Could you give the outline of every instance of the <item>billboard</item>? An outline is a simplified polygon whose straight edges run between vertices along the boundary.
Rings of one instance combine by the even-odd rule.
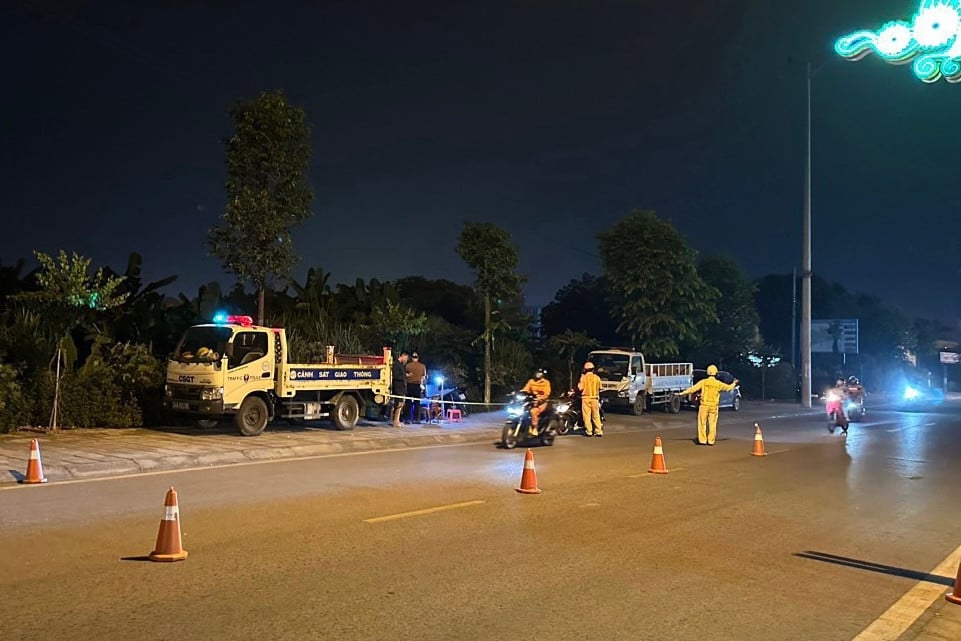
[[[811,321],[811,351],[815,353],[832,353],[859,354],[858,325],[858,319],[817,319]]]

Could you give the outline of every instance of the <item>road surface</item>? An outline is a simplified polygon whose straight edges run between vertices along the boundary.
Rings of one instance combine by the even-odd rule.
[[[534,448],[540,496],[517,494],[525,450],[504,451],[490,443],[355,455],[0,489],[0,619],[4,640],[131,639],[338,639],[504,640],[509,638],[655,640],[851,640],[922,578],[947,586],[954,576],[925,576],[961,544],[957,407],[930,413],[874,412],[846,437],[828,435],[819,416],[766,421],[763,429],[768,457],[751,457],[753,426],[724,412],[716,447],[695,447],[693,426],[661,430],[669,475],[649,475],[654,432],[615,432],[603,438],[561,437],[552,448]],[[178,489],[187,560],[169,565],[144,562],[156,538],[165,490],[172,485]],[[610,421],[642,421],[645,417],[611,417]]]

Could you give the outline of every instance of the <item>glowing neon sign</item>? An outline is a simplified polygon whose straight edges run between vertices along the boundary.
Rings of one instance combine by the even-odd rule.
[[[921,5],[911,21],[898,20],[887,22],[877,32],[865,30],[852,33],[839,38],[835,44],[835,51],[846,60],[857,61],[873,53],[890,64],[906,64],[913,61],[912,68],[916,78],[931,84],[942,78],[953,83],[961,82],[961,0],[922,0]]]

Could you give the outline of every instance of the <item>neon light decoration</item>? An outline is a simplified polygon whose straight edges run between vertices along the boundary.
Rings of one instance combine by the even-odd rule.
[[[911,21],[894,20],[886,23],[877,32],[865,30],[852,33],[838,39],[835,44],[835,51],[846,60],[857,61],[873,53],[890,64],[906,64],[913,61],[912,68],[916,77],[926,83],[933,83],[942,78],[952,83],[961,82],[961,0],[922,0],[921,5]]]

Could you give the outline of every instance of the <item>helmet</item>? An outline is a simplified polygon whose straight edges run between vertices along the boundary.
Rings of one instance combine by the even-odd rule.
[[[594,368],[594,364],[590,361],[586,361],[583,367],[586,370],[593,370]]]
[[[546,374],[546,370],[542,368],[536,370],[534,374],[535,378],[541,378]]]
[[[838,378],[836,381],[836,385],[839,386],[839,387],[844,385],[844,379],[842,378]]]
[[[857,377],[856,376],[852,376],[848,378],[848,383],[852,385],[858,385],[859,381]]]
[[[211,351],[208,347],[200,347],[195,354],[198,359],[203,359],[208,357]]]
[[[706,371],[709,376],[715,376],[718,374],[718,370],[717,366],[712,364],[708,366]]]

